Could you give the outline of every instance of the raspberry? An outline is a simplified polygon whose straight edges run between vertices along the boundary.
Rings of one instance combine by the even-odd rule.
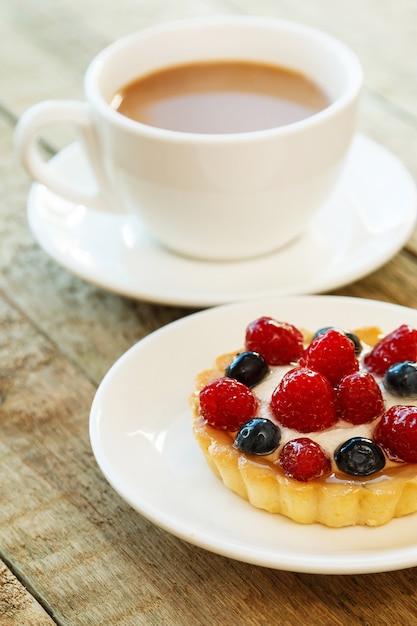
[[[388,368],[393,364],[404,361],[417,361],[417,330],[408,325],[403,324],[380,340],[375,346],[370,353],[365,356],[364,363],[368,370],[377,375],[383,376]]]
[[[320,373],[304,368],[297,368],[289,371],[285,374],[272,394],[270,406],[273,413],[282,426],[293,428],[303,433],[327,429],[337,421],[336,406],[336,397],[335,392],[327,379]]]
[[[413,463],[417,463],[417,406],[394,405],[383,416],[374,433],[374,439],[386,452],[388,457],[392,460]]]
[[[258,406],[258,402],[249,388],[242,383],[232,378],[225,377],[214,381],[205,386],[200,392],[200,414],[207,423],[216,428],[225,430],[234,431],[238,430],[241,425],[254,417]]]
[[[333,386],[339,382],[343,376],[356,372],[359,368],[359,362],[355,355],[355,346],[352,340],[348,338],[344,332],[337,329],[331,328],[313,340],[304,353],[300,361],[300,365],[321,373],[328,379]]]
[[[249,324],[246,329],[245,344],[247,350],[258,352],[263,356],[269,365],[282,365],[297,361],[303,353],[303,334],[294,326],[285,322],[280,322],[270,317],[260,317]]]
[[[305,482],[322,476],[331,472],[331,464],[330,460],[322,449],[319,444],[306,437],[302,437],[287,442],[282,449],[278,461],[285,475],[298,481]]]
[[[381,390],[374,377],[368,372],[356,372],[343,377],[336,388],[337,404],[340,417],[344,420],[356,425],[370,422],[384,413],[384,402]]]

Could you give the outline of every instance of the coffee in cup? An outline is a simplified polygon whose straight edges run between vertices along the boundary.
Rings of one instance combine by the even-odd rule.
[[[172,131],[209,134],[238,133],[265,130],[294,123],[319,112],[330,104],[329,99],[321,88],[299,72],[273,65],[238,61],[202,62],[171,67],[143,76],[120,88],[112,100],[112,105],[117,111],[138,122]]]
[[[135,214],[152,238],[176,253],[210,261],[246,259],[275,251],[303,233],[335,189],[355,130],[357,107],[362,79],[361,65],[352,51],[332,36],[301,24],[261,17],[229,15],[181,20],[148,28],[121,39],[98,54],[87,70],[85,78],[86,101],[47,101],[31,107],[20,119],[15,132],[15,142],[23,161],[33,178],[69,200],[99,211],[118,210]],[[74,124],[80,131],[84,147],[95,177],[96,186],[94,190],[81,189],[48,166],[38,150],[35,140],[45,128],[62,123]],[[157,96],[158,89],[167,90],[168,83],[178,81],[198,88],[191,117],[184,108],[180,116],[187,124],[173,127],[142,112],[139,117],[124,107],[135,99],[135,93],[147,91],[153,81],[156,91],[148,93],[151,109],[163,104],[165,96]],[[303,84],[302,105],[311,109],[299,118],[280,121],[276,100],[267,114],[267,98],[274,100],[278,83],[289,84],[295,80]],[[228,105],[208,102],[221,94],[226,81]],[[199,84],[215,80],[202,98]],[[222,108],[227,109],[226,119],[214,120]],[[258,87],[247,90],[251,72]],[[178,101],[185,96],[174,91],[171,96]],[[243,84],[245,94],[238,93]]]

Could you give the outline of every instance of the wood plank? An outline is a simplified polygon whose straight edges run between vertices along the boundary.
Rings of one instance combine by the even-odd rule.
[[[55,623],[34,598],[25,588],[2,561],[0,561],[0,626],[14,626],[18,624],[20,626],[53,626]]]

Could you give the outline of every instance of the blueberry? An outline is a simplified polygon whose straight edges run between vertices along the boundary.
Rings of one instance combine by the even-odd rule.
[[[225,370],[226,376],[233,378],[250,387],[254,386],[262,380],[268,371],[268,365],[264,358],[259,353],[251,351],[246,351],[237,355],[233,361],[229,364]]]
[[[405,361],[394,364],[389,367],[386,372],[383,379],[383,383],[386,390],[398,396],[405,397],[417,397],[417,363],[412,361]]]
[[[237,448],[246,453],[257,455],[265,455],[273,452],[279,445],[281,437],[281,433],[279,429],[271,420],[262,418],[253,418],[242,425],[236,436],[234,444]]]
[[[382,449],[372,440],[362,437],[353,437],[340,445],[335,451],[334,458],[338,469],[347,474],[358,476],[368,476],[383,469],[385,465],[385,458]]]
[[[362,350],[362,346],[361,342],[359,338],[355,333],[348,331],[341,331],[352,341],[354,345],[354,350],[356,358],[361,354]],[[321,328],[315,332],[313,336],[313,340],[325,332],[331,329],[337,327],[329,326]]]
[[[358,336],[354,333],[349,331],[345,331],[346,336],[354,343],[354,347],[355,355],[357,357],[361,354],[362,350],[362,345],[360,340]]]

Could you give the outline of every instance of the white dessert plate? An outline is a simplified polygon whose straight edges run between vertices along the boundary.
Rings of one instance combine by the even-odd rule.
[[[71,272],[87,281],[125,296],[167,304],[190,306],[209,306],[264,296],[320,293],[349,283],[371,272],[384,263],[400,249],[409,237],[415,224],[417,206],[415,182],[400,161],[384,148],[366,137],[359,135],[354,140],[340,185],[331,200],[325,205],[306,233],[290,245],[272,254],[248,261],[234,262],[203,262],[176,255],[158,245],[147,236],[137,218],[123,214],[103,214],[82,206],[75,205],[54,194],[42,185],[34,184],[28,199],[28,217],[30,226],[38,242],[55,261]],[[79,144],[74,143],[50,160],[50,167],[81,184],[91,184],[91,177]]]
[[[192,435],[188,398],[193,389],[196,372],[212,365],[216,355],[242,347],[246,325],[260,315],[269,315],[312,330],[333,324],[349,329],[366,325],[379,325],[386,333],[405,322],[417,327],[417,311],[385,303],[362,299],[307,295],[290,297],[278,297],[221,306],[191,315],[158,330],[135,345],[118,360],[103,379],[93,402],[90,419],[90,439],[98,465],[113,488],[136,510],[155,524],[192,544],[227,557],[266,567],[301,572],[336,574],[366,573],[394,570],[417,565],[417,514],[410,515],[376,528],[358,526],[338,529],[328,528],[318,524],[302,525],[283,517],[258,510],[226,488],[210,470]]]

